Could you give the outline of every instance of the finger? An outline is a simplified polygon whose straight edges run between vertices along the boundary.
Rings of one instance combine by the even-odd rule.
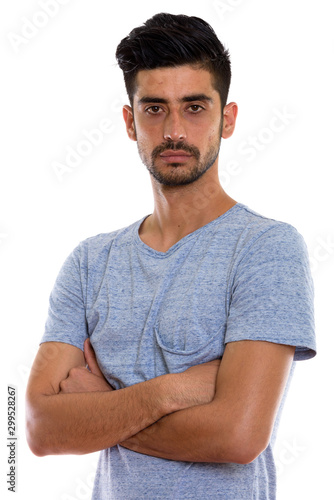
[[[86,362],[87,363],[90,370],[95,375],[103,377],[103,375],[97,363],[96,356],[89,339],[86,339],[84,343],[84,354]]]

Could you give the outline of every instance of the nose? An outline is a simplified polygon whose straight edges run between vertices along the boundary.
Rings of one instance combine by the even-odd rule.
[[[178,141],[186,139],[186,133],[183,122],[182,118],[176,110],[174,112],[170,112],[167,116],[165,120],[164,127],[164,140]]]

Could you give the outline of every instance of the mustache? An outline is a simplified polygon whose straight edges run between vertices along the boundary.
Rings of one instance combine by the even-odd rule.
[[[171,141],[172,142],[166,142],[160,145],[153,149],[152,154],[152,158],[155,159],[162,153],[167,150],[171,150],[176,151],[182,150],[190,154],[194,155],[194,157],[198,160],[200,157],[200,153],[199,149],[195,146],[186,144],[185,142],[181,141],[180,141],[176,143]]]

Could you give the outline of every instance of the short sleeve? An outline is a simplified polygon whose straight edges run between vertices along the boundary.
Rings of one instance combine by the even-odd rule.
[[[313,283],[310,271],[307,249],[302,237],[293,227],[287,224],[281,223],[267,230],[251,242],[240,256],[231,279],[231,289],[225,343],[241,340],[260,340],[283,344],[296,346],[295,360],[301,360],[313,357],[316,353],[314,318],[314,298]]]
[[[49,305],[48,316],[46,321],[44,334],[40,343],[55,341],[71,344],[83,350],[84,341],[88,337],[82,279],[83,269],[81,253],[81,245],[79,245],[68,257],[64,263],[58,275],[51,293],[49,301]]]

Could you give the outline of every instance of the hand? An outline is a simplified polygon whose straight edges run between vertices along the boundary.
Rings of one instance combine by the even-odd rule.
[[[90,343],[90,339],[87,339],[84,344],[84,355],[88,368],[83,366],[79,366],[72,368],[69,372],[68,377],[60,382],[60,393],[73,393],[101,391],[105,392],[113,390],[113,389],[106,380],[97,363],[95,353]]]
[[[181,384],[180,386],[181,394],[185,396],[186,400],[187,406],[192,406],[210,403],[213,399],[215,394],[217,374],[221,361],[219,358],[210,362],[203,363],[189,368],[178,375],[180,378]]]

